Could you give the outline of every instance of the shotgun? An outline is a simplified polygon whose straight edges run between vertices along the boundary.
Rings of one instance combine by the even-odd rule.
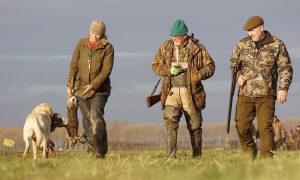
[[[155,95],[154,94],[161,80],[162,79],[159,79],[154,88],[151,94],[151,95],[146,98],[147,106],[149,108],[161,100],[160,99],[161,94]]]
[[[227,122],[226,133],[229,134],[230,130],[231,113],[232,109],[232,102],[235,90],[236,84],[236,78],[237,70],[237,66],[234,66],[232,69],[232,75],[231,84],[230,91],[229,104],[228,113]]]

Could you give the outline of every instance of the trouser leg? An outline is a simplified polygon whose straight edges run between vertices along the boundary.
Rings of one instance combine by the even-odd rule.
[[[91,127],[92,137],[93,138],[95,147],[94,146],[95,153],[99,154],[103,156],[107,153],[108,148],[108,144],[106,127],[106,123],[104,119],[104,108],[108,98],[108,96],[99,95],[92,97],[91,106],[91,122],[92,128]]]
[[[97,95],[89,99],[85,99],[79,98],[78,100],[79,106],[83,115],[83,124],[86,136],[87,141],[93,146],[93,149],[94,153],[103,156],[107,153],[108,148],[108,144],[106,127],[106,123],[104,119],[104,108],[107,101],[108,97],[107,95]]]
[[[257,114],[257,118],[258,128],[260,133],[261,145],[261,153],[262,157],[271,157],[273,156],[272,149],[274,146],[274,133],[272,123],[274,117],[275,107],[275,99],[273,98],[259,98],[256,103]]]
[[[257,152],[257,148],[255,143],[252,137],[251,130],[251,126],[255,117],[256,113],[255,104],[251,98],[243,97],[239,96],[237,102],[236,109],[236,113],[235,117],[237,133],[240,140],[241,145],[242,149],[244,152],[245,158],[246,160],[250,159],[254,160],[256,158]]]
[[[78,103],[78,105],[80,109],[82,115],[83,131],[83,136],[86,140],[88,142],[87,151],[93,153],[93,147],[90,146],[93,146],[93,142],[91,129],[90,112],[90,99],[86,99],[79,97],[77,97]]]
[[[186,111],[184,112],[185,116],[187,125],[187,128],[189,131],[191,143],[193,154],[192,153],[193,158],[195,158],[201,156],[202,150],[202,116],[201,111],[198,112],[192,115],[189,115]]]
[[[177,135],[179,124],[180,118],[182,115],[182,109],[180,108],[175,108],[177,107],[166,105],[164,111],[164,123],[166,138],[166,151],[165,153],[166,157],[173,158],[174,158],[176,154],[177,142]]]

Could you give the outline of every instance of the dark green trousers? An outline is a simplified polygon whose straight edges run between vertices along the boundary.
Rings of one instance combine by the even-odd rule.
[[[272,149],[274,144],[274,134],[272,124],[273,119],[275,110],[275,97],[251,97],[239,96],[237,101],[236,110],[236,114],[235,118],[237,131],[240,141],[241,145],[246,157],[252,158],[254,160],[256,156],[257,150],[256,145],[252,137],[251,131],[250,131],[252,123],[256,116],[257,121],[258,129],[260,134],[261,144],[261,153],[262,157],[273,157]]]

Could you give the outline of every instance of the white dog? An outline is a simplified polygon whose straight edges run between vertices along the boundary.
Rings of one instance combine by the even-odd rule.
[[[43,158],[48,158],[48,154],[49,146],[53,143],[50,139],[50,132],[54,131],[56,127],[62,127],[66,126],[64,125],[62,116],[58,113],[53,113],[52,109],[50,105],[46,103],[42,103],[34,108],[31,113],[27,116],[24,126],[23,131],[23,138],[25,142],[25,149],[23,155],[24,158],[26,158],[29,150],[29,146],[30,140],[32,140],[33,158],[36,159],[37,157],[37,153],[38,149],[42,148],[43,152]]]

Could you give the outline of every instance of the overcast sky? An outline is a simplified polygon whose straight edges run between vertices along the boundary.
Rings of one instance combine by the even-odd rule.
[[[214,76],[204,82],[207,95],[207,107],[203,112],[204,122],[226,122],[230,81],[229,58],[235,44],[246,35],[242,28],[247,19],[255,14],[263,17],[265,21],[265,28],[284,41],[289,51],[294,69],[294,79],[289,94],[287,103],[283,105],[277,103],[276,114],[280,117],[299,117],[300,87],[300,77],[298,72],[300,56],[300,27],[299,23],[300,11],[300,0],[275,0],[271,1],[257,0],[248,1],[238,0],[212,0],[208,1],[194,0],[75,0],[0,0],[0,125],[11,126],[23,124],[25,118],[32,108],[42,102],[49,102],[53,107],[54,111],[66,114],[66,83],[71,56],[78,40],[87,35],[90,22],[95,19],[101,19],[107,24],[107,33],[109,40],[115,48],[115,62],[111,77],[112,85],[112,93],[107,104],[105,112],[106,122],[124,121],[136,123],[162,123],[162,114],[159,103],[150,109],[146,108],[145,98],[151,93],[154,85],[159,78],[152,72],[151,65],[154,56],[161,43],[170,38],[169,31],[174,21],[179,18],[185,21],[189,29],[189,33],[194,33],[201,43],[205,45],[216,64],[216,71]]]

